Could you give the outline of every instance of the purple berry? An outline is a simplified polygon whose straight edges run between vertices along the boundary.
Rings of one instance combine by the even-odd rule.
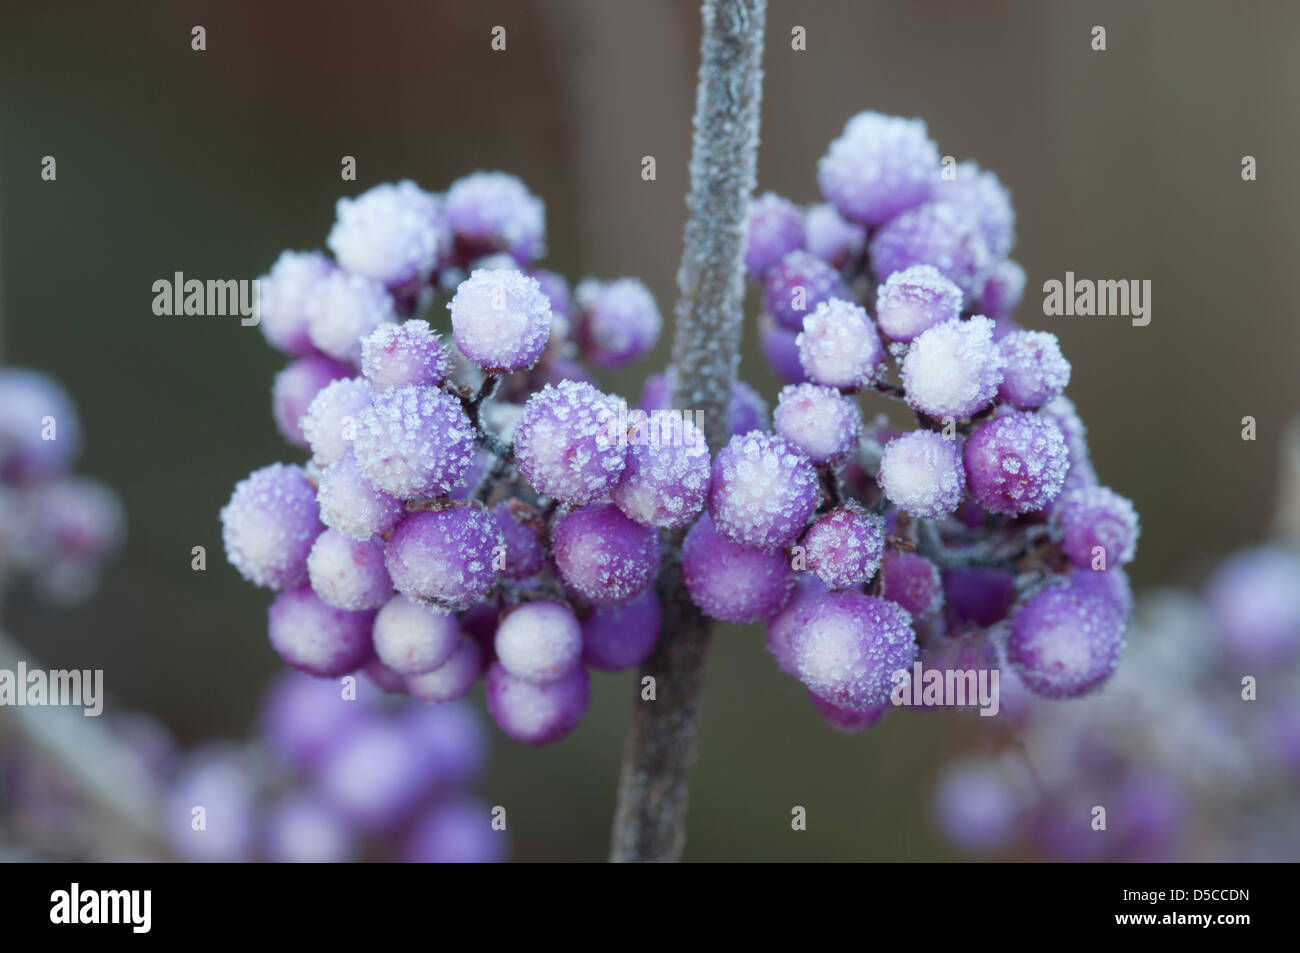
[[[536,530],[521,522],[509,504],[503,502],[493,509],[492,514],[500,531],[506,547],[505,567],[501,571],[506,578],[517,580],[527,579],[539,573],[544,567],[546,557]]]
[[[730,435],[743,435],[755,430],[767,429],[768,421],[768,406],[759,393],[750,385],[737,377],[731,383],[731,397],[728,410],[728,423]]]
[[[343,269],[373,280],[392,290],[408,285],[424,283],[450,244],[450,236],[438,198],[420,189],[414,182],[404,180],[398,183],[382,183],[352,199],[342,198],[336,204],[336,220],[326,242]]]
[[[869,251],[873,273],[878,281],[884,281],[890,274],[917,265],[931,265],[960,289],[967,300],[974,300],[981,290],[985,274],[993,261],[976,219],[965,210],[946,204],[928,204],[902,213],[875,232],[870,242]]]
[[[795,575],[785,554],[779,550],[769,552],[740,545],[717,532],[709,515],[705,512],[688,532],[683,543],[682,555],[685,584],[691,599],[705,614],[722,621],[740,624],[762,621],[771,617],[782,609],[793,585]]]
[[[752,201],[747,230],[747,241],[744,258],[746,269],[751,278],[759,279],[788,253],[804,247],[804,224],[802,212],[798,206],[773,192],[767,192]]]
[[[1062,550],[1072,564],[1083,569],[1105,570],[1132,561],[1135,555],[1139,529],[1137,514],[1130,500],[1105,487],[1095,486],[1066,491],[1057,499],[1053,508],[1053,517],[1058,521],[1062,531]],[[1097,556],[1101,555],[1101,564],[1097,565]]]
[[[455,701],[466,696],[483,670],[483,652],[477,640],[469,636],[463,636],[445,663],[427,672],[410,676],[406,680],[407,691],[415,698],[426,703],[441,704]]]
[[[1070,381],[1071,365],[1062,355],[1057,337],[1049,332],[1018,330],[1009,333],[998,342],[1003,368],[1003,379],[998,389],[998,398],[1022,411],[1036,409],[1061,393]]]
[[[533,367],[550,337],[552,320],[549,302],[536,280],[518,271],[502,270],[496,271],[476,270],[458,288],[448,307],[450,311],[455,342],[465,357],[488,372],[500,373]]]
[[[574,314],[574,304],[568,281],[564,277],[555,272],[543,269],[539,269],[531,273],[533,278],[537,281],[542,292],[548,298],[552,315],[565,319],[572,318]]]
[[[578,666],[561,679],[543,684],[537,684],[513,677],[498,661],[489,668],[486,678],[486,702],[489,714],[506,735],[516,741],[537,745],[554,742],[573,730],[585,715],[590,701],[590,679],[585,668]]]
[[[497,574],[493,567],[494,549],[505,545],[493,516],[481,509],[465,505],[437,511],[413,513],[400,522],[389,539],[386,551],[387,568],[396,589],[414,599],[429,600],[446,608],[459,609],[467,607],[487,593],[495,582]]]
[[[813,523],[803,538],[808,567],[832,589],[855,587],[870,580],[880,567],[884,546],[884,524],[881,517],[847,506],[830,511]]]
[[[800,361],[797,333],[783,328],[767,315],[763,315],[760,320],[760,347],[768,367],[779,380],[787,384],[798,384],[807,381],[807,375]]]
[[[572,504],[586,503],[604,496],[618,480],[626,464],[627,447],[616,432],[620,403],[589,384],[566,381],[556,386],[549,385],[529,399],[515,428],[513,441],[520,472],[538,493]]]
[[[862,426],[860,411],[855,403],[832,388],[808,384],[783,387],[773,418],[775,432],[805,454],[814,464],[821,465],[839,462],[853,452],[860,438]]]
[[[35,484],[58,475],[67,470],[81,451],[81,427],[74,405],[60,384],[51,377],[36,371],[11,367],[0,369],[0,481],[22,485]],[[47,416],[55,421],[54,439],[44,438]]]
[[[916,409],[934,418],[966,418],[978,412],[992,401],[1002,380],[1001,355],[993,338],[994,322],[979,315],[967,321],[953,321],[932,327],[920,334],[912,343],[902,363],[901,378],[908,402]]]
[[[496,630],[495,649],[498,662],[514,677],[538,684],[558,681],[579,665],[583,650],[581,626],[569,606],[554,602],[539,601],[522,604],[507,612],[502,618]]]
[[[652,653],[659,639],[662,616],[658,595],[652,588],[641,595],[620,605],[595,609],[582,622],[582,663],[590,667],[605,671],[619,671],[639,665]]]
[[[353,540],[332,529],[327,529],[317,537],[308,557],[307,564],[311,587],[322,600],[333,607],[353,611],[379,608],[392,596],[393,588],[384,564],[384,546],[378,542]]]
[[[458,399],[432,387],[406,386],[376,394],[371,405],[356,416],[354,452],[362,472],[376,488],[401,499],[445,495],[461,485],[474,459],[476,433]]]
[[[1214,572],[1208,584],[1207,599],[1211,615],[1221,634],[1227,653],[1235,659],[1253,664],[1274,665],[1295,656],[1300,645],[1300,559],[1280,546],[1269,544],[1239,552],[1221,564]]]
[[[972,159],[956,165],[955,178],[941,178],[934,190],[934,201],[956,205],[968,212],[977,222],[989,250],[995,258],[1004,259],[1015,244],[1015,227],[1016,217],[1010,194],[994,172],[982,169]]]
[[[506,858],[509,842],[508,833],[492,828],[493,815],[488,806],[474,798],[458,795],[452,799],[438,803],[417,821],[407,840],[405,860],[411,863],[498,863]]]
[[[801,615],[802,626],[792,639],[795,664],[801,681],[819,697],[837,707],[863,713],[888,700],[895,671],[910,669],[917,653],[910,615],[898,604],[851,591],[830,592],[817,599]]]
[[[1068,453],[1068,463],[1064,489],[1074,489],[1097,484],[1097,477],[1091,461],[1086,435],[1086,428],[1070,399],[1062,395],[1051,399],[1038,411],[1038,415],[1052,422],[1063,435]]]
[[[1064,439],[1059,429],[1048,420],[1030,413],[1011,412],[990,420],[979,426],[966,441],[963,456],[968,487],[973,498],[988,511],[1014,516],[1041,510],[1059,495],[1065,478],[1068,456]]]
[[[373,643],[378,660],[398,675],[406,676],[424,674],[438,668],[447,662],[461,641],[461,631],[456,616],[449,612],[431,607],[398,593],[390,599],[379,610],[373,625]]]
[[[353,453],[349,451],[320,473],[317,497],[320,507],[320,519],[326,525],[353,539],[364,540],[390,531],[405,512],[400,500],[375,488],[361,472]]]
[[[456,181],[446,193],[445,211],[453,233],[458,258],[466,262],[497,252],[508,252],[520,266],[525,266],[545,253],[545,211],[543,202],[532,195],[518,177],[500,172],[477,172]]]
[[[781,671],[792,677],[798,678],[792,640],[802,626],[800,613],[830,589],[814,573],[802,572],[796,574],[796,585],[784,607],[768,619],[765,629],[765,646],[776,662]]]
[[[1015,578],[1012,573],[997,569],[980,567],[967,569],[947,569],[942,572],[945,599],[958,623],[970,622],[982,628],[986,628],[1005,618],[1016,595]]]
[[[310,316],[308,304],[318,284],[335,271],[335,265],[325,256],[317,252],[297,252],[285,251],[279,257],[268,274],[259,278],[259,325],[268,342],[279,351],[294,356],[307,356],[318,352],[309,334]]]
[[[895,341],[910,342],[929,328],[956,320],[960,317],[962,304],[962,291],[931,265],[916,265],[891,274],[877,290],[876,301],[876,312],[879,329],[887,337]]]
[[[1108,602],[1119,615],[1126,618],[1131,615],[1134,605],[1134,599],[1127,573],[1119,565],[1106,570],[1097,570],[1078,568],[1072,570],[1069,577],[1070,585],[1084,594],[1099,597]]]
[[[639,279],[624,278],[609,282],[601,282],[589,279],[579,284],[575,292],[578,311],[574,336],[584,359],[597,367],[615,368],[625,366],[644,357],[656,345],[662,326],[662,319],[653,295]]]
[[[552,551],[560,577],[568,589],[594,605],[607,605],[626,601],[641,593],[650,585],[658,571],[660,559],[659,539],[654,528],[633,522],[611,503],[597,503],[574,509],[557,520],[552,531]]]
[[[396,320],[395,302],[382,284],[360,276],[335,270],[317,282],[307,302],[309,321],[308,330],[312,343],[327,356],[356,365],[360,363],[363,339],[382,324]]]
[[[914,620],[922,620],[934,614],[944,603],[944,592],[941,577],[937,566],[927,558],[912,552],[890,549],[885,552],[881,567],[881,597],[901,605],[911,614]]]
[[[353,672],[362,667],[372,656],[371,628],[375,613],[346,611],[326,604],[309,587],[282,591],[268,609],[268,635],[273,648],[291,667],[318,677],[336,677]]]
[[[1006,649],[1008,659],[1029,689],[1038,695],[1051,698],[1074,698],[1094,690],[1115,671],[1124,646],[1124,619],[1104,600],[1067,585],[1059,585],[1043,589],[1012,615]]]
[[[688,525],[705,506],[711,478],[710,457],[704,436],[691,420],[674,415],[667,417],[657,415],[637,424],[630,433],[626,467],[610,494],[612,500],[626,516],[643,525],[673,528]]]
[[[358,725],[343,737],[322,765],[316,780],[321,796],[350,823],[367,832],[387,832],[400,827],[410,816],[436,780],[431,764],[417,750],[414,739],[394,720],[373,716]]]
[[[822,303],[804,319],[803,329],[797,339],[801,364],[811,380],[826,386],[854,390],[867,386],[877,375],[878,367],[884,359],[884,350],[877,331],[865,309],[848,301],[835,299]]]
[[[764,305],[767,311],[782,327],[792,331],[801,331],[805,317],[827,300],[848,298],[848,291],[838,271],[829,265],[805,251],[792,251],[768,271],[764,280]]]
[[[363,374],[377,393],[408,385],[436,386],[442,382],[447,372],[448,358],[437,336],[426,321],[413,319],[400,324],[383,324],[363,339],[361,362]]]
[[[330,810],[317,796],[307,793],[292,793],[283,796],[269,811],[264,823],[263,834],[267,859],[274,863],[342,863],[351,859],[354,848],[351,832],[334,811]]]
[[[289,444],[306,450],[308,443],[299,422],[318,393],[333,381],[352,377],[352,371],[347,365],[319,356],[308,356],[293,361],[276,375],[272,390],[272,413],[278,430]]]
[[[261,716],[262,729],[274,754],[296,770],[313,770],[338,740],[367,710],[366,703],[345,697],[342,686],[338,680],[314,678],[290,670],[279,676],[266,697]]]
[[[738,544],[766,550],[778,549],[791,543],[804,528],[818,501],[819,482],[812,464],[787,441],[770,433],[752,432],[744,436],[732,438],[714,461],[708,503],[708,511],[718,531]]]
[[[966,483],[960,450],[956,442],[932,431],[916,430],[890,441],[885,447],[881,457],[877,480],[886,498],[902,511],[918,518],[934,518],[948,515],[955,511],[963,497]]]
[[[229,561],[250,583],[274,589],[290,589],[305,584],[308,578],[307,559],[316,538],[324,529],[320,521],[315,489],[300,466],[273,464],[256,471],[237,485],[229,502],[221,512],[224,544]]]
[[[1016,836],[1020,825],[1022,805],[1016,793],[1001,776],[993,765],[977,762],[957,763],[945,771],[939,781],[935,795],[934,808],[938,824],[946,836],[964,851],[983,854],[995,852],[1008,846]]]
[[[317,393],[300,419],[300,426],[316,463],[321,466],[330,465],[351,449],[355,434],[357,417],[369,406],[374,395],[370,384],[362,378],[345,378],[330,382]]]
[[[831,727],[844,733],[855,734],[866,730],[876,724],[888,713],[892,706],[887,702],[870,706],[863,711],[840,707],[826,701],[809,689],[809,698],[819,716]]]
[[[857,114],[848,121],[840,137],[833,141],[818,165],[818,182],[823,196],[847,218],[868,226],[880,225],[904,210],[919,205],[930,197],[934,184],[939,178],[939,153],[934,143],[929,139],[926,124],[921,119],[906,119],[868,111]]]
[[[975,307],[976,311],[996,320],[1007,319],[1012,314],[1023,298],[1027,277],[1023,267],[1007,258],[993,265],[987,272]]]
[[[839,271],[846,271],[860,261],[866,242],[866,231],[861,225],[845,220],[831,204],[818,204],[808,208],[803,217],[807,251]]]

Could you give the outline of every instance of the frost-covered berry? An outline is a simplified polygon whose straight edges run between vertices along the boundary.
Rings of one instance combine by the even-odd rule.
[[[847,218],[869,226],[880,225],[904,210],[919,205],[930,197],[934,183],[938,181],[940,161],[937,146],[930,140],[924,120],[890,116],[868,111],[857,114],[848,121],[840,137],[834,140],[818,165],[818,182],[823,196]]]
[[[361,378],[345,378],[331,382],[319,391],[300,420],[302,432],[317,464],[326,467],[352,448],[358,416],[370,405],[374,393],[370,383]]]
[[[1064,489],[1074,489],[1098,484],[1097,477],[1092,464],[1086,437],[1086,428],[1070,398],[1060,395],[1047,402],[1038,412],[1039,416],[1052,422],[1063,435],[1068,453],[1068,463]]]
[[[916,553],[891,549],[885,552],[882,562],[880,597],[902,605],[912,616],[914,620],[920,620],[932,615],[944,604],[944,593],[940,572],[935,564],[928,559]]]
[[[552,315],[567,319],[574,316],[574,304],[568,281],[561,275],[555,272],[544,269],[538,269],[530,273],[537,281],[542,292],[547,298],[550,304]]]
[[[1059,429],[1050,421],[1030,413],[1012,412],[992,419],[979,426],[966,441],[963,457],[968,489],[976,502],[991,512],[1014,515],[1038,511],[1055,499],[1060,492],[1066,475],[1068,455],[1064,439]]]
[[[1072,570],[1069,577],[1070,585],[1083,594],[1099,597],[1108,603],[1121,616],[1126,618],[1131,615],[1134,604],[1132,589],[1127,574],[1121,566],[1115,566],[1105,570],[1098,570],[1078,568]]]
[[[862,711],[840,707],[828,702],[809,690],[809,698],[819,716],[831,727],[842,732],[852,734],[862,732],[879,722],[891,710],[891,703],[885,702],[871,706]]]
[[[1058,585],[1042,590],[1012,615],[1006,647],[1007,658],[1030,690],[1041,696],[1052,698],[1073,698],[1090,692],[1107,679],[1117,667],[1124,645],[1124,619],[1103,600],[1068,585]]]
[[[604,283],[590,278],[580,283],[574,292],[577,308],[574,336],[584,360],[600,367],[621,367],[634,362],[645,356],[656,345],[662,326],[662,319],[653,295],[639,279],[624,278]]]
[[[497,573],[493,567],[494,548],[505,545],[499,530],[490,513],[475,507],[458,506],[438,511],[413,513],[400,522],[389,539],[386,551],[386,564],[395,589],[413,598],[432,601],[446,608],[464,609],[487,593],[496,580]]]
[[[909,670],[918,653],[910,615],[898,604],[851,591],[840,591],[819,597],[800,614],[801,626],[792,639],[794,660],[799,679],[820,698],[840,708],[862,712],[887,701],[896,670]]]
[[[590,699],[590,678],[585,668],[579,665],[561,679],[543,684],[532,683],[512,676],[498,661],[489,668],[486,678],[486,703],[489,714],[506,735],[516,741],[537,745],[554,742],[574,729],[586,713]]]
[[[509,503],[503,502],[493,509],[492,514],[502,535],[506,549],[504,567],[501,571],[506,578],[517,580],[528,579],[541,571],[545,564],[546,557],[536,530],[520,521]]]
[[[529,399],[513,433],[514,449],[521,474],[538,493],[572,504],[586,503],[604,496],[618,480],[626,464],[628,448],[617,432],[620,405],[617,400],[583,382],[565,381],[556,386],[549,385]]]
[[[534,365],[545,347],[551,332],[552,318],[549,299],[543,294],[536,280],[517,270],[475,270],[458,288],[455,295],[448,304],[455,342],[465,357],[488,372],[499,373],[528,368]]]
[[[1300,647],[1300,558],[1277,545],[1269,544],[1245,550],[1234,555],[1217,567],[1208,584],[1207,597],[1211,615],[1220,633],[1228,654],[1234,658],[1254,664],[1276,664],[1296,655]]]
[[[364,665],[372,656],[371,628],[375,613],[369,611],[351,612],[328,605],[309,587],[281,591],[268,609],[268,635],[273,648],[291,667],[318,677],[337,677],[355,671]]]
[[[691,420],[678,415],[656,416],[637,422],[630,433],[626,467],[610,494],[611,499],[627,517],[641,524],[662,527],[678,527],[688,525],[705,505],[711,478],[710,457],[704,436]]]
[[[760,349],[769,368],[780,381],[787,384],[796,384],[806,382],[808,377],[800,361],[797,332],[787,330],[779,325],[769,316],[763,315],[760,320]]]
[[[422,674],[438,668],[448,661],[460,642],[462,634],[455,614],[417,602],[402,594],[396,594],[380,608],[373,625],[373,643],[377,659],[394,672],[406,676]]]
[[[866,582],[875,575],[880,566],[884,548],[884,520],[850,505],[830,511],[813,523],[801,541],[806,553],[807,567],[833,589],[854,587]]]
[[[327,529],[316,538],[307,560],[310,584],[319,597],[329,605],[350,611],[377,609],[388,601],[394,589],[384,564],[384,546],[376,541],[351,539],[332,529]]]
[[[818,204],[807,208],[804,217],[805,245],[808,252],[840,271],[848,269],[860,260],[866,241],[866,231],[861,225],[845,220],[831,204]]]
[[[956,510],[964,495],[965,481],[961,452],[955,440],[946,439],[941,434],[926,430],[916,430],[890,441],[882,452],[877,481],[886,498],[902,511],[919,518],[933,518],[947,515]]]
[[[452,231],[458,259],[466,263],[495,252],[508,252],[521,267],[541,257],[545,251],[545,204],[532,194],[517,177],[503,172],[477,172],[453,182],[446,195],[445,210]]]
[[[942,177],[934,186],[934,200],[960,207],[972,215],[977,222],[990,252],[995,258],[1005,258],[1016,242],[1015,227],[1016,217],[1010,193],[992,170],[982,170],[974,160],[965,160],[955,167],[955,177]]]
[[[283,251],[268,274],[259,279],[259,325],[268,342],[278,350],[293,356],[305,356],[315,353],[317,349],[309,334],[310,318],[309,301],[318,284],[336,270],[335,265],[322,253]]]
[[[382,324],[396,320],[395,302],[382,284],[360,276],[341,271],[334,271],[317,282],[307,303],[309,321],[308,330],[312,342],[320,351],[333,358],[356,365],[361,361],[361,340]]]
[[[1003,378],[998,390],[998,399],[1023,411],[1036,409],[1061,393],[1070,381],[1071,365],[1062,355],[1057,337],[1050,332],[1018,330],[1009,333],[999,341]]]
[[[278,430],[288,443],[299,448],[308,448],[308,442],[301,428],[300,422],[314,398],[332,381],[350,378],[353,372],[349,366],[324,357],[314,355],[294,360],[276,375],[272,390],[272,414]]]
[[[558,681],[578,666],[582,653],[582,632],[577,618],[568,606],[555,602],[539,601],[519,605],[505,614],[498,625],[494,640],[497,660],[513,677],[540,684]]]
[[[462,637],[446,661],[430,671],[406,677],[406,687],[411,696],[426,703],[443,704],[463,698],[472,688],[483,669],[483,651],[476,639],[467,635]]]
[[[823,301],[848,298],[848,291],[838,270],[805,251],[793,251],[768,271],[764,280],[764,305],[768,313],[783,327],[792,331],[801,331],[805,317],[814,311]]]
[[[1025,271],[1021,265],[1009,259],[1004,259],[993,265],[986,273],[982,289],[976,302],[976,311],[996,320],[1001,320],[1009,317],[1022,300],[1027,279]]]
[[[803,329],[797,339],[802,367],[812,381],[827,386],[845,389],[858,389],[872,382],[884,357],[884,350],[876,328],[865,310],[849,301],[834,299],[823,303],[804,319]]]
[[[788,253],[804,247],[804,220],[800,208],[792,202],[772,192],[767,192],[752,201],[749,215],[744,263],[750,277],[759,279]]]
[[[1053,506],[1053,518],[1058,521],[1062,531],[1061,549],[1071,563],[1080,568],[1103,570],[1129,562],[1134,558],[1139,531],[1138,518],[1131,501],[1106,487],[1092,486],[1063,492]]]
[[[930,264],[960,288],[967,300],[974,300],[981,290],[984,276],[993,261],[977,221],[969,212],[955,206],[937,203],[924,205],[898,215],[873,234],[869,247],[872,271],[878,281],[883,281],[891,274],[915,265]]]
[[[708,502],[708,511],[718,531],[738,544],[769,550],[784,547],[793,541],[803,529],[818,501],[819,485],[816,472],[807,458],[781,437],[759,431],[732,439],[714,460]]]
[[[552,531],[552,551],[560,577],[567,588],[592,604],[608,605],[625,601],[643,592],[657,575],[660,561],[659,538],[654,528],[633,522],[611,503],[597,503],[574,509],[557,520]]]
[[[273,464],[256,471],[237,484],[230,500],[221,512],[224,544],[229,561],[250,583],[274,589],[290,589],[307,583],[307,557],[316,538],[324,529],[320,521],[315,489],[300,466]]]
[[[993,339],[994,323],[986,317],[978,316],[966,321],[953,321],[927,329],[913,341],[902,364],[901,377],[907,400],[916,409],[935,418],[951,417],[962,418],[973,415],[993,401],[1002,378],[1001,355]]]
[[[320,519],[326,525],[353,539],[364,540],[390,531],[404,513],[401,501],[391,495],[376,489],[361,472],[353,453],[349,451],[320,473],[317,497],[320,507]]]
[[[773,418],[775,432],[799,449],[816,465],[838,462],[846,457],[856,448],[862,430],[861,415],[856,404],[832,388],[809,384],[783,387]]]
[[[662,617],[658,595],[652,588],[641,595],[620,605],[596,609],[582,620],[582,660],[585,665],[604,671],[620,671],[641,664],[653,651],[659,639]]]
[[[960,316],[962,307],[962,291],[931,265],[914,265],[903,270],[892,273],[878,289],[876,297],[876,318],[880,331],[887,337],[895,341],[910,342],[929,328],[955,320]]]
[[[413,319],[400,324],[383,324],[362,340],[361,371],[375,390],[380,392],[407,385],[436,386],[442,382],[447,372],[448,359],[444,348],[426,321]]]
[[[341,266],[348,271],[376,281],[392,290],[413,283],[424,283],[450,245],[450,235],[438,197],[424,191],[409,179],[396,183],[381,183],[354,198],[340,198],[336,205],[336,219],[326,242]]]
[[[462,484],[474,458],[476,432],[457,398],[435,388],[411,385],[382,392],[356,417],[353,450],[362,472],[375,487],[400,499],[445,495]]]
[[[795,574],[796,584],[785,605],[779,612],[769,618],[765,627],[765,646],[776,662],[781,671],[790,676],[797,678],[798,674],[795,664],[792,640],[801,627],[800,612],[830,590],[814,573],[800,572]]]
[[[685,586],[692,600],[705,614],[722,621],[743,624],[765,620],[782,609],[793,585],[795,576],[788,557],[781,550],[765,551],[740,545],[718,533],[706,512],[689,530],[683,543],[682,557]]]

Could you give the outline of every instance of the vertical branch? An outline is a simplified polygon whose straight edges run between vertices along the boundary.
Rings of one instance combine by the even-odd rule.
[[[762,70],[761,60],[766,0],[703,0],[703,24],[683,256],[678,275],[680,297],[675,310],[673,407],[702,412],[708,444],[715,453],[727,441],[731,384],[738,363],[744,289],[743,254],[750,198],[755,186]],[[696,723],[711,626],[685,593],[679,554],[682,532],[670,535],[658,587],[664,614],[659,645],[640,673],[655,678],[655,700],[642,700],[639,680],[619,782],[610,859],[619,862],[673,861],[680,858],[684,845],[689,773],[695,756]]]

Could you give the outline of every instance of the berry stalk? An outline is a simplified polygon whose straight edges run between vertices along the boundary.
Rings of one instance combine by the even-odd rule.
[[[703,24],[683,258],[678,275],[680,298],[675,310],[673,407],[702,411],[708,446],[723,447],[729,435],[728,412],[743,320],[744,254],[750,199],[755,187],[762,73],[761,58],[767,0],[703,0]],[[679,860],[684,846],[689,774],[695,755],[696,724],[711,625],[687,595],[678,554],[684,531],[673,530],[667,540],[665,564],[657,585],[663,604],[663,635],[638,680],[619,784],[610,858],[617,862],[657,862]],[[642,700],[645,676],[655,679],[655,700]]]

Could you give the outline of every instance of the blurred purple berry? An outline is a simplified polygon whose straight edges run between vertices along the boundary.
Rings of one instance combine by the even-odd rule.
[[[875,232],[870,241],[869,249],[872,271],[878,281],[883,281],[892,273],[917,265],[931,265],[960,289],[967,300],[974,300],[982,289],[984,277],[993,261],[977,220],[967,211],[948,204],[927,204],[900,214]]]
[[[658,595],[652,588],[643,594],[620,605],[595,609],[582,620],[582,662],[589,667],[605,671],[619,671],[639,665],[653,652],[660,635],[662,612]]]
[[[798,206],[773,192],[766,192],[752,201],[749,215],[744,263],[750,278],[759,279],[788,253],[804,247],[804,224],[802,212]]]
[[[927,201],[939,176],[939,154],[922,120],[897,117],[866,111],[853,116],[818,164],[818,182],[823,195],[845,218],[869,226],[880,225],[899,213]]]
[[[817,306],[826,301],[848,297],[848,291],[838,271],[829,265],[805,251],[795,251],[788,254],[766,273],[764,281],[764,307],[780,326],[792,331],[801,331],[806,316],[816,310]]]

